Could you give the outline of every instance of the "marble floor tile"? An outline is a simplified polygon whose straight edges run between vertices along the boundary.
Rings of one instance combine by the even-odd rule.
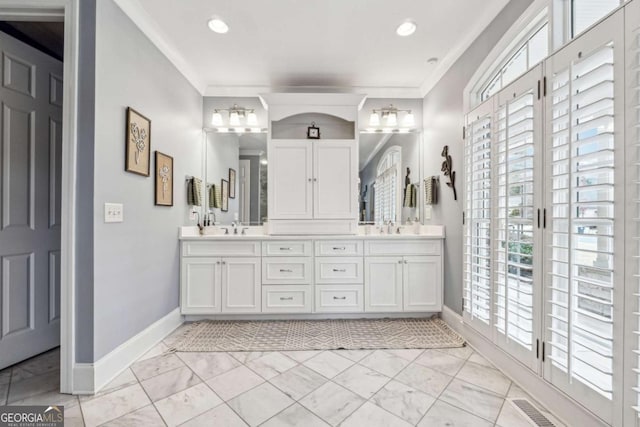
[[[326,427],[330,426],[315,415],[299,404],[297,403],[289,407],[264,423],[261,427]]]
[[[174,354],[166,354],[134,363],[131,367],[131,369],[138,379],[139,381],[143,381],[149,378],[174,369],[185,366],[183,362]]]
[[[469,383],[477,385],[502,396],[506,396],[512,382],[498,370],[474,363],[468,360],[459,372],[456,377]]]
[[[227,402],[230,408],[234,410],[243,420],[251,426],[256,426],[264,422],[295,402],[268,382],[257,387]]]
[[[157,401],[198,384],[202,382],[200,378],[186,366],[183,367],[172,370],[150,378],[141,382],[141,384],[150,398],[153,402]]]
[[[67,394],[62,394],[57,391],[51,391],[30,396],[24,399],[16,401],[12,401],[10,405],[56,405],[65,406],[65,409],[77,406],[79,404],[79,400],[78,396]]]
[[[6,405],[7,404],[7,400],[9,388],[9,384],[0,384],[0,406]]]
[[[411,362],[403,358],[382,350],[376,350],[370,355],[361,360],[360,364],[383,374],[390,377],[394,377]]]
[[[410,423],[413,425],[417,424],[434,402],[436,398],[396,381],[391,381],[375,394],[371,400],[375,404]]]
[[[145,392],[139,384],[135,384],[130,386],[120,389],[91,400],[80,403],[85,423],[89,427],[100,425],[148,405],[151,403]]]
[[[228,352],[229,356],[230,355],[240,362],[240,363],[245,364],[250,361],[256,359],[273,352],[264,352],[252,351],[250,352]]]
[[[149,405],[142,408],[102,425],[101,427],[122,427],[145,426],[163,426],[164,422],[154,406],[153,405]]]
[[[268,380],[292,368],[298,364],[295,361],[282,354],[276,352],[272,352],[261,357],[250,361],[246,363],[246,366],[264,378]]]
[[[383,350],[394,355],[402,358],[410,362],[413,361],[425,351],[424,349],[387,349]]]
[[[508,401],[505,401],[496,422],[496,426],[501,427],[531,427],[531,421],[520,412],[513,404]]]
[[[59,348],[56,348],[27,360],[18,364],[12,368],[12,381],[17,381],[24,379],[49,373],[53,371],[59,371],[60,361],[60,353]]]
[[[413,363],[406,368],[399,374],[395,378],[395,380],[423,392],[435,397],[439,396],[442,391],[447,387],[453,378],[452,377],[440,372],[423,366],[416,363]]]
[[[495,423],[504,402],[504,398],[481,387],[460,380],[456,378],[449,385],[441,395],[439,399],[443,401],[466,411],[472,413],[493,423]]]
[[[201,379],[205,381],[216,376],[228,371],[241,365],[241,363],[226,353],[222,352],[182,352],[177,354],[177,356],[198,375]]]
[[[227,401],[263,383],[265,380],[245,366],[241,365],[231,370],[210,379],[206,382],[216,393],[220,397],[225,401]]]
[[[419,422],[418,427],[492,427],[494,424],[487,421],[463,410],[448,404],[442,401],[438,400],[434,404],[428,411],[424,418]]]
[[[161,341],[169,348],[173,347],[180,339],[182,339],[183,335],[186,331],[188,329],[192,326],[192,322],[186,322],[181,325]]]
[[[468,359],[468,361],[487,367],[495,369],[497,369],[494,365],[490,363],[487,359],[477,353],[473,353]]]
[[[465,363],[463,359],[444,353],[434,350],[427,350],[415,360],[415,363],[437,370],[451,376],[455,376]]]
[[[312,370],[302,365],[299,365],[271,379],[270,383],[274,385],[294,400],[298,400],[315,390],[327,382],[326,378]]]
[[[281,353],[299,363],[301,363],[321,353],[321,350],[309,350],[307,351],[281,351]]]
[[[380,373],[366,367],[356,364],[334,377],[333,381],[342,386],[366,399],[368,399],[384,386],[386,383],[390,381],[390,378]]]
[[[345,420],[341,425],[341,427],[361,427],[365,426],[370,427],[409,427],[413,425],[401,419],[370,402],[366,402]]]
[[[304,365],[313,370],[330,379],[354,364],[352,360],[343,357],[330,351],[326,351],[304,362]]]
[[[332,382],[327,383],[299,401],[300,404],[333,426],[336,426],[363,404],[366,401],[354,393]]]
[[[475,352],[471,347],[467,346],[462,346],[464,347],[435,349],[436,350],[446,354],[450,355],[466,360]]]
[[[236,413],[225,404],[222,404],[180,425],[182,427],[246,427],[247,425]]]
[[[338,355],[346,358],[351,360],[355,362],[359,362],[361,360],[365,357],[371,354],[375,350],[333,350],[332,352]]]
[[[165,422],[169,426],[177,426],[221,404],[222,400],[205,384],[201,383],[185,390],[179,392],[162,400],[155,402],[155,406]]]
[[[128,368],[117,376],[100,390],[99,391],[100,394],[105,394],[112,391],[137,383],[138,381],[132,370]]]
[[[140,361],[146,360],[148,359],[162,355],[166,352],[169,348],[165,343],[161,341],[153,347],[141,357],[137,360]]]
[[[85,427],[84,421],[81,409],[79,405],[77,405],[70,407],[64,407],[64,427]]]
[[[23,400],[33,396],[47,392],[59,390],[60,382],[60,371],[53,371],[42,375],[33,376],[16,381],[12,380],[9,388],[9,392],[7,401],[10,405],[13,402]]]
[[[11,379],[12,371],[11,373],[12,368],[7,368],[1,371],[0,372],[0,385],[7,385],[10,383]]]

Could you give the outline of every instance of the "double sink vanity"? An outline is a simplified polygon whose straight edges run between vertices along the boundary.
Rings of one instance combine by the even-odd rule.
[[[419,133],[369,134],[359,132],[358,113],[365,97],[352,94],[264,94],[261,101],[268,106],[268,127],[265,133],[231,133],[209,128],[206,133],[206,198],[221,181],[225,186],[227,170],[236,170],[238,179],[227,209],[216,210],[216,203],[204,202],[208,209],[201,213],[222,225],[205,227],[185,226],[180,229],[181,283],[181,312],[189,319],[231,317],[236,318],[357,317],[416,316],[440,312],[443,304],[443,253],[444,227],[435,225],[423,225],[415,219],[423,216],[423,198],[418,190],[418,199],[408,204],[402,200],[403,188],[411,184],[413,195],[419,186],[422,152]],[[319,138],[306,138],[309,125],[319,128]],[[411,224],[402,226],[380,225],[389,222]],[[239,222],[253,226],[234,226]]]
[[[417,235],[412,227],[403,227],[400,234],[364,234],[376,230],[360,225],[359,234],[347,236],[277,236],[264,234],[266,227],[248,227],[243,234],[225,234],[221,227],[209,227],[204,235],[200,235],[197,227],[183,227],[180,232],[181,256],[181,313],[187,316],[231,314],[264,314],[389,313],[440,313],[442,306],[442,248],[445,230],[440,226],[420,226]]]

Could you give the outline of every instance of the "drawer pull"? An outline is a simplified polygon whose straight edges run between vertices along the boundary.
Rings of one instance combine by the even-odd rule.
[[[283,301],[289,301],[293,300],[293,297],[280,297],[280,300]]]
[[[346,269],[335,269],[334,267],[333,272],[346,272]]]
[[[344,247],[333,247],[333,250],[339,250],[343,251],[346,250],[346,247],[342,246]]]
[[[291,273],[294,271],[290,269],[280,269],[280,272],[287,273]]]
[[[340,297],[334,296],[333,299],[336,300],[346,300],[346,296]]]
[[[290,247],[280,247],[279,249],[282,251],[290,251],[293,249]]]

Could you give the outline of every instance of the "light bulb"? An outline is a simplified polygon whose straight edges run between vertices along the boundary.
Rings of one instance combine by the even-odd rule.
[[[404,118],[403,123],[404,126],[409,127],[415,126],[415,118],[413,114],[414,113],[408,112]]]
[[[210,20],[209,19],[208,24],[209,28],[213,31],[219,34],[224,34],[228,32],[229,31],[229,27],[228,26],[224,21],[219,18],[214,18]]]
[[[388,114],[386,120],[386,125],[389,126],[397,126],[397,113],[393,112],[392,112]]]
[[[417,26],[413,21],[407,20],[398,26],[396,33],[400,36],[404,37],[412,35],[416,30]]]
[[[374,112],[372,114],[371,112],[369,123],[370,126],[379,126],[380,124],[380,118],[378,113]]]
[[[247,114],[247,125],[252,126],[257,125],[257,115],[253,112],[251,112]]]
[[[223,121],[222,116],[219,112],[214,112],[212,115],[212,125],[215,126],[221,126],[223,125]]]
[[[240,124],[240,120],[238,112],[234,112],[236,111],[230,113],[230,118],[229,122],[231,126],[239,126]]]

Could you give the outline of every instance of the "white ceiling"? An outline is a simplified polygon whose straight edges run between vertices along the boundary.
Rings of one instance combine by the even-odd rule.
[[[263,90],[298,87],[315,87],[364,89],[369,96],[392,97],[420,97],[427,91],[502,9],[509,0],[461,0],[453,1],[431,0],[268,0],[223,1],[219,0],[115,0],[123,9],[197,87],[205,95],[249,96]],[[231,28],[224,36],[208,30],[207,20],[214,15],[220,16]],[[413,19],[418,25],[416,33],[409,37],[398,37],[394,29],[406,19]],[[427,58],[440,57],[437,65],[427,64]]]

